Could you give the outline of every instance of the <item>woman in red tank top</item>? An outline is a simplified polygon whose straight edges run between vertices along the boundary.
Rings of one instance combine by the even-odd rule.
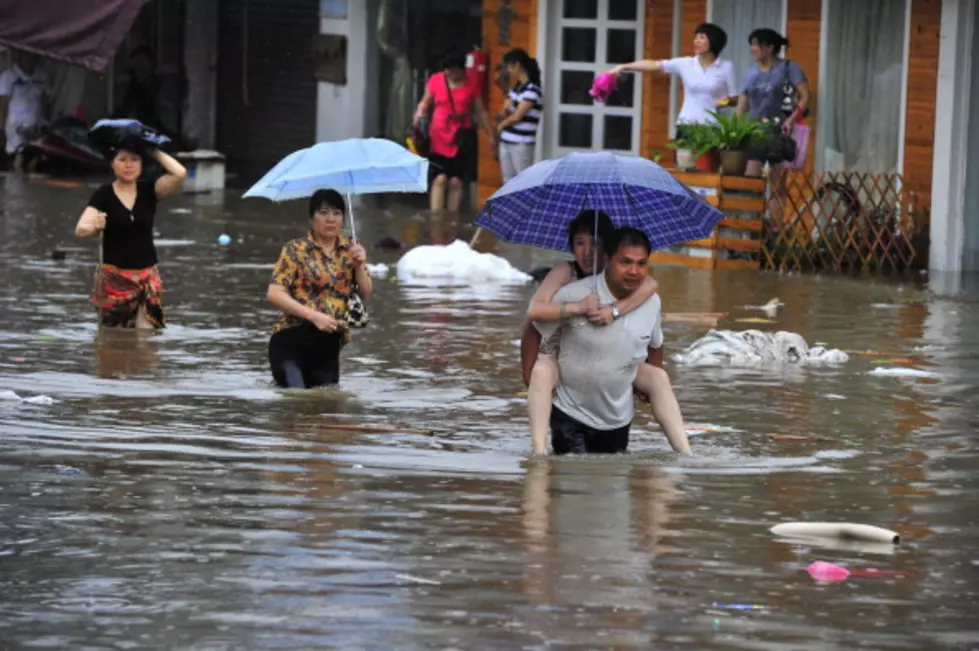
[[[470,151],[460,149],[460,132],[471,131],[474,125],[474,118],[490,137],[494,137],[488,114],[481,100],[481,91],[467,83],[465,66],[466,54],[451,54],[443,61],[443,70],[431,76],[426,87],[426,91],[415,112],[413,125],[416,130],[421,128],[421,123],[431,111],[430,124],[428,128],[429,148],[428,156],[431,166],[430,208],[433,212],[440,211],[447,205],[450,211],[457,212],[460,207],[464,181],[470,180],[468,172],[476,154],[476,148],[472,146]]]

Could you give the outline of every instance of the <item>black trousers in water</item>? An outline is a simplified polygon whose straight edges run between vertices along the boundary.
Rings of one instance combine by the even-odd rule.
[[[327,385],[333,385],[339,383],[339,356],[343,341],[343,332],[330,333],[320,331],[312,324],[307,322],[301,325],[281,330],[273,334],[269,342],[269,361],[273,378],[276,384],[285,388],[309,388]]]
[[[550,422],[552,447],[556,455],[573,454],[613,454],[626,452],[628,445],[631,423],[619,428],[611,430],[599,430],[582,423],[562,412],[553,406]]]

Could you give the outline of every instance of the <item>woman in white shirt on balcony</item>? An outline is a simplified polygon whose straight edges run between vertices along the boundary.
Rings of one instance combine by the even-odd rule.
[[[680,76],[684,90],[682,107],[677,120],[677,137],[681,137],[684,124],[711,123],[715,120],[708,112],[733,104],[739,93],[736,83],[733,63],[719,57],[727,42],[727,36],[723,28],[706,22],[695,29],[693,41],[695,56],[681,57],[665,60],[641,60],[617,66],[609,71],[616,75],[626,72],[660,72]]]

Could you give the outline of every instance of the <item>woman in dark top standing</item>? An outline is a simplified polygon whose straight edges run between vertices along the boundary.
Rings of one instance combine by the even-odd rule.
[[[763,164],[767,162],[776,165],[795,158],[795,151],[785,152],[784,139],[778,137],[779,132],[791,137],[794,125],[805,117],[810,98],[810,91],[806,75],[794,61],[784,59],[780,55],[788,43],[787,39],[773,29],[761,28],[753,31],[749,36],[749,45],[755,62],[746,74],[737,109],[738,116],[745,113],[765,123],[773,138],[764,144],[749,151],[749,163],[746,176],[760,176]]]
[[[133,149],[118,149],[110,162],[116,180],[101,187],[93,194],[74,231],[77,237],[86,238],[103,231],[101,264],[97,275],[93,301],[102,324],[108,327],[163,329],[162,283],[157,267],[157,255],[153,239],[153,230],[157,201],[178,192],[187,171],[177,160],[160,150],[152,149],[147,153],[165,169],[165,174],[156,180],[139,180],[143,170],[143,157],[134,145]]]

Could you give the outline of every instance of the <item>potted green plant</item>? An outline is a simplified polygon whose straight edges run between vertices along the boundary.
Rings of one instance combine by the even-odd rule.
[[[747,163],[747,153],[749,148],[762,144],[770,139],[770,135],[760,121],[746,114],[739,116],[735,113],[710,112],[717,122],[712,125],[715,135],[715,142],[720,152],[720,165],[725,174],[740,176],[744,175]]]
[[[716,151],[716,138],[713,127],[706,124],[692,123],[683,125],[683,136],[672,141],[668,146],[677,151],[677,166],[683,169],[693,169],[710,172],[716,171],[719,164]]]
[[[707,172],[716,172],[719,166],[718,148],[716,131],[713,125],[698,123],[684,124],[683,130],[684,136],[682,140],[683,146],[689,151],[691,162],[686,168]]]

